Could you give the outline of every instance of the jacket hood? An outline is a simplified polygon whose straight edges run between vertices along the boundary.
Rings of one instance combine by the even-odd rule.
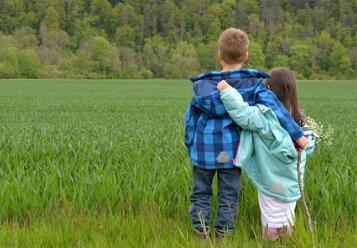
[[[223,103],[220,99],[219,91],[215,91],[205,96],[194,96],[193,101],[193,105],[197,107],[202,111],[208,115],[209,117],[222,118],[229,116],[225,109]]]
[[[194,82],[204,79],[213,80],[218,82],[224,79],[241,78],[247,78],[252,77],[264,79],[266,78],[270,78],[271,76],[270,74],[256,69],[249,68],[245,68],[241,67],[243,68],[234,69],[229,71],[223,71],[225,72],[219,71],[211,71],[205,72],[191,78],[191,81]]]
[[[215,71],[211,71],[203,73],[197,76],[191,78],[193,85],[193,90],[194,94],[193,105],[197,107],[207,114],[212,117],[222,118],[228,116],[220,97],[219,91],[216,89],[217,85],[221,80],[225,80],[234,88],[241,90],[253,91],[257,85],[257,80],[261,80],[270,77],[270,74],[260,71],[256,69],[246,68],[240,68],[232,70],[223,72]]]

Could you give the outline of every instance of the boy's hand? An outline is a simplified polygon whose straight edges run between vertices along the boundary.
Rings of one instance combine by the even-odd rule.
[[[223,91],[225,89],[230,86],[225,80],[223,80],[219,82],[217,86],[217,88],[219,91]]]
[[[301,137],[295,141],[297,145],[298,145],[303,149],[305,149],[306,145],[307,145],[308,139],[306,136],[303,136]]]

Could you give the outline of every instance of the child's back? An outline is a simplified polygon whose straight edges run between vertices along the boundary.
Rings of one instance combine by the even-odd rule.
[[[269,74],[253,69],[242,68],[226,72],[209,72],[192,78],[194,96],[186,113],[186,138],[185,143],[189,151],[193,164],[203,168],[213,169],[230,168],[234,167],[232,163],[239,143],[239,130],[237,124],[233,122],[226,111],[216,88],[218,82],[222,79],[226,79],[230,85],[239,91],[247,102],[252,105],[259,100],[261,93],[266,91],[262,80],[270,76]]]
[[[303,136],[302,130],[295,122],[289,113],[273,93],[266,89],[263,83],[263,79],[268,78],[269,74],[253,69],[242,68],[242,64],[247,60],[249,40],[246,34],[242,30],[230,28],[222,33],[219,40],[219,55],[221,64],[223,68],[222,72],[207,72],[192,78],[194,94],[185,116],[185,144],[194,165],[193,170],[193,187],[190,199],[192,203],[190,213],[195,232],[207,236],[206,228],[210,221],[210,198],[212,194],[212,181],[216,172],[218,179],[218,200],[219,204],[215,228],[220,233],[225,233],[233,231],[235,218],[237,211],[237,203],[240,180],[241,170],[232,164],[239,144],[240,133],[239,128],[228,115],[220,98],[219,92],[216,88],[219,81],[225,79],[243,96],[244,100],[251,105],[259,103],[270,107],[274,112],[283,126],[294,140]]]
[[[268,106],[274,111],[284,129],[289,133],[294,141],[303,136],[300,126],[296,124],[291,115],[273,93],[265,88],[263,80],[270,77],[269,74],[255,69],[241,68],[242,64],[248,59],[248,50],[249,41],[247,36],[242,30],[231,28],[222,33],[219,40],[219,55],[221,64],[223,68],[222,72],[214,71],[203,73],[191,79],[193,83],[193,97],[189,106],[186,112],[185,121],[185,143],[193,163],[197,167],[212,169],[229,168],[233,167],[233,160],[239,141],[239,131],[238,127],[229,117],[225,110],[216,88],[219,81],[225,80],[241,94],[244,100],[250,105],[261,104]]]
[[[314,135],[313,130],[305,126],[304,128],[305,134],[308,138],[308,143],[304,150],[298,150],[286,131],[282,128],[275,115],[270,109],[263,105],[249,106],[242,98],[240,94],[226,83],[223,81],[219,83],[218,88],[221,92],[221,98],[227,111],[234,121],[243,128],[240,139],[240,148],[237,152],[237,157],[235,163],[238,167],[243,169],[256,187],[257,187],[259,204],[261,211],[261,218],[263,229],[263,238],[278,239],[284,237],[284,227],[287,234],[291,235],[294,221],[294,213],[296,202],[301,196],[301,190],[306,160],[306,156],[311,154],[314,149]],[[295,120],[302,126],[304,125],[304,118],[299,108],[295,78],[293,72],[285,68],[277,68],[271,71],[272,77],[267,80],[267,86],[274,92],[285,105],[293,115]]]

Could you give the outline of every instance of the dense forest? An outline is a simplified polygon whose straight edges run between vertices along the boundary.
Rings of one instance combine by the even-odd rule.
[[[247,66],[268,70],[277,66],[286,66],[296,71],[299,78],[347,79],[357,77],[357,0],[188,0],[35,0],[0,0],[0,78],[186,78],[202,71],[219,68],[216,57],[217,40],[221,31],[231,26],[241,28],[247,32],[251,41],[249,50],[250,58]]]

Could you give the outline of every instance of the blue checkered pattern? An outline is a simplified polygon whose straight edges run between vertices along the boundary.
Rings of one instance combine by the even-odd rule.
[[[239,128],[228,115],[220,98],[220,94],[216,88],[218,82],[224,79],[233,87],[239,91],[243,98],[249,105],[260,104],[266,105],[272,109],[278,118],[283,128],[287,130],[291,137],[295,140],[303,135],[301,128],[294,120],[281,102],[276,97],[274,93],[266,89],[262,80],[271,76],[269,74],[255,69],[245,68],[241,68],[225,72],[207,72],[192,78],[194,94],[188,107],[185,114],[185,143],[191,159],[194,165],[207,169],[215,169],[232,168],[238,145],[240,133]]]

